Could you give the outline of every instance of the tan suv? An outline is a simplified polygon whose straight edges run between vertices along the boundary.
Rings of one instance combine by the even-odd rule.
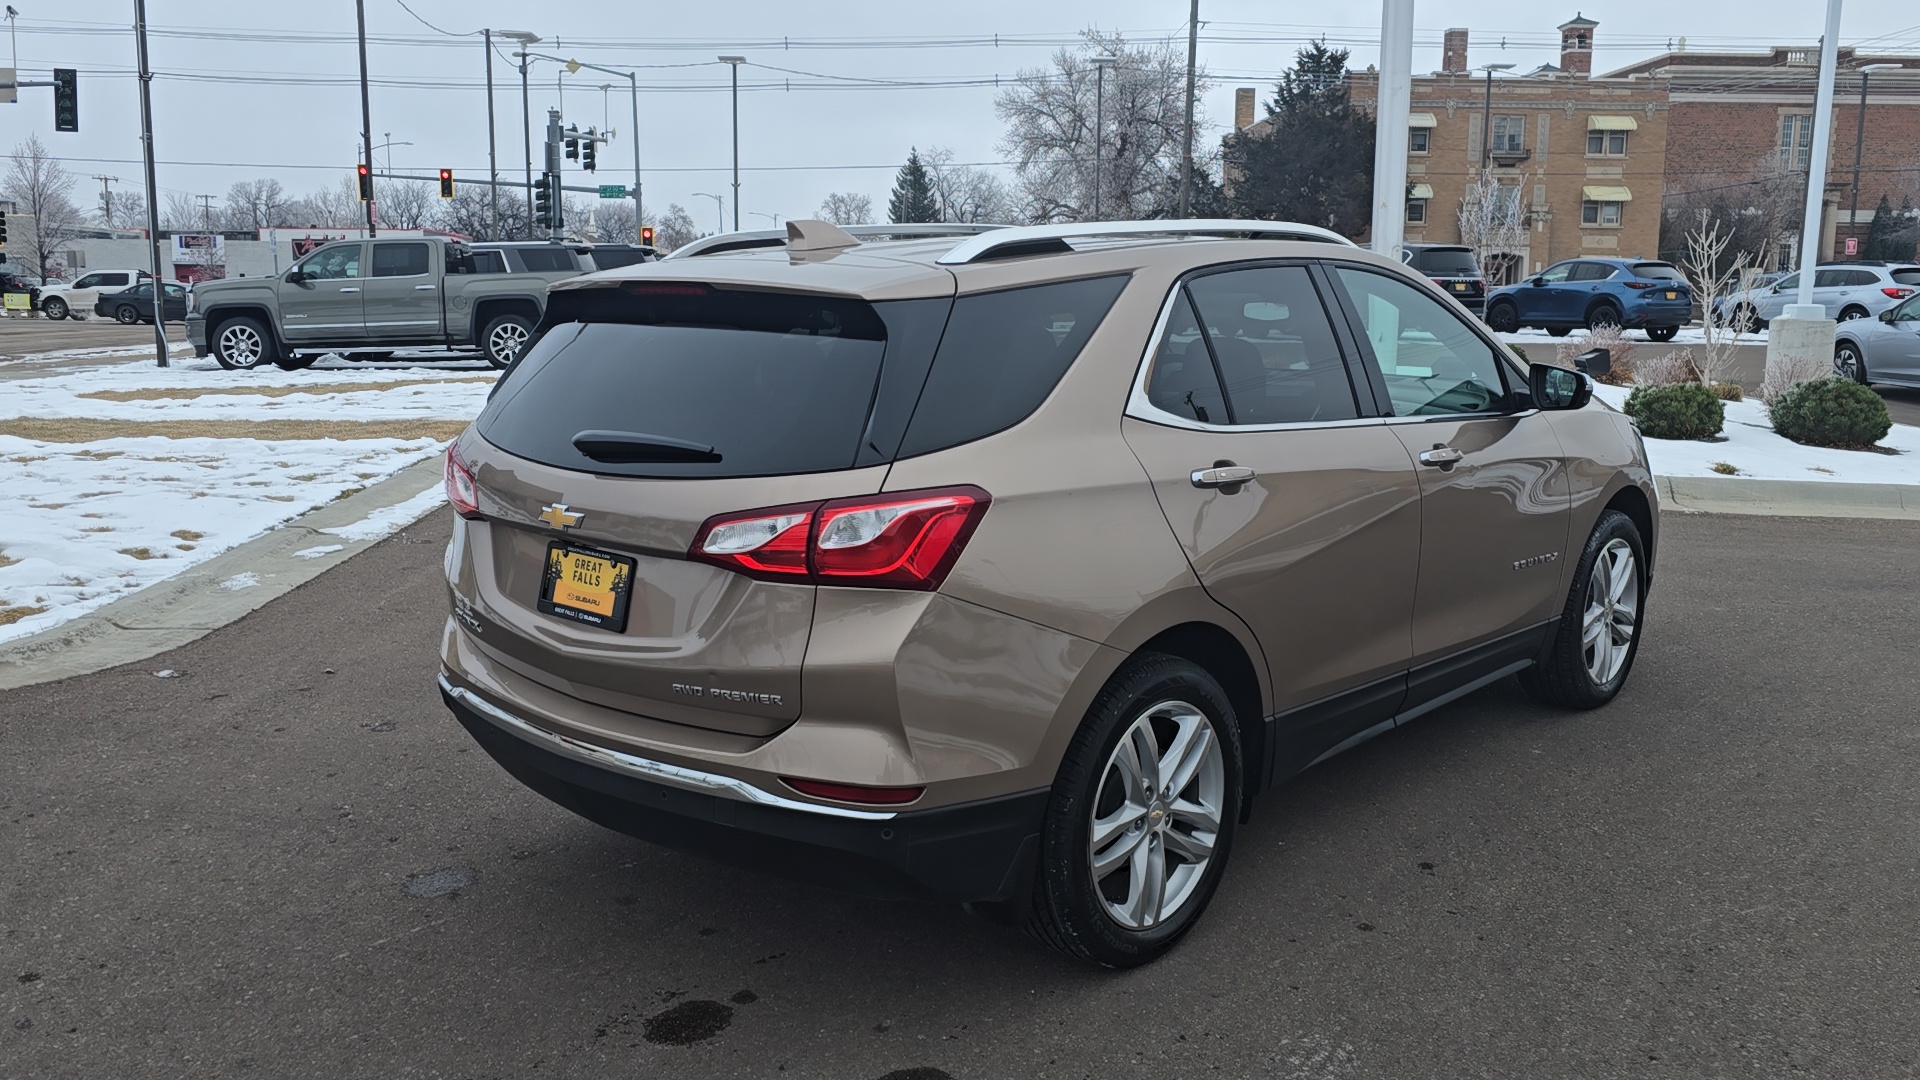
[[[801,221],[779,237],[557,283],[536,337],[447,456],[447,491],[460,516],[446,562],[452,596],[439,685],[460,722],[516,778],[595,822],[650,840],[846,889],[960,901],[1103,966],[1142,964],[1173,946],[1208,904],[1253,796],[1315,763],[1511,674],[1546,703],[1590,709],[1615,697],[1631,669],[1656,544],[1656,498],[1637,432],[1573,370],[1522,364],[1421,275],[1313,227],[1230,221],[1109,223],[862,241],[825,223]]]

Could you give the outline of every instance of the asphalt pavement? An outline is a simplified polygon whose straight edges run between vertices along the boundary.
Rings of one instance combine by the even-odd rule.
[[[148,346],[150,350],[154,340],[152,324],[124,326],[111,319],[92,316],[83,321],[46,319],[36,316],[32,317],[12,316],[0,317],[0,363],[15,361],[24,356],[69,350]],[[169,344],[186,343],[185,324],[168,322],[165,327]],[[127,362],[128,358],[122,355],[115,362]]]
[[[1534,706],[1509,680],[1336,759],[1259,802],[1212,911],[1177,952],[1144,970],[1117,974],[1082,969],[1024,938],[945,907],[884,903],[789,884],[650,847],[574,818],[512,782],[445,714],[434,690],[445,510],[243,619],[152,661],[0,696],[0,1077],[818,1077],[842,1080],[1045,1077],[1902,1077],[1920,1072],[1920,673],[1910,660],[1919,603],[1912,523],[1668,515],[1645,644],[1628,690],[1607,710],[1575,715]]]

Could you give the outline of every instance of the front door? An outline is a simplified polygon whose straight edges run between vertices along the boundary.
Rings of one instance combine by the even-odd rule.
[[[1523,323],[1535,325],[1558,321],[1560,317],[1555,314],[1561,302],[1560,294],[1564,287],[1574,263],[1561,263],[1549,268],[1518,289],[1515,294],[1520,307]]]
[[[328,244],[311,253],[284,276],[276,286],[285,336],[291,344],[347,345],[365,340],[362,291],[365,283],[363,272],[365,243],[357,241]]]
[[[1262,645],[1281,719],[1276,759],[1281,774],[1304,766],[1349,736],[1390,719],[1403,694],[1419,541],[1419,498],[1413,463],[1384,420],[1361,416],[1344,357],[1309,267],[1295,264],[1230,268],[1193,277],[1175,294],[1143,389],[1123,424],[1123,433],[1151,479],[1161,507],[1206,591],[1247,625]]]
[[[1876,380],[1882,377],[1909,385],[1920,384],[1920,295],[1905,301],[1891,314],[1887,322],[1875,321],[1861,336],[1865,341],[1869,374]]]
[[[372,243],[372,276],[366,280],[363,293],[364,315],[368,339],[385,343],[409,339],[436,340],[442,334],[441,297],[433,275],[428,242],[415,240],[379,240]]]
[[[1351,315],[1362,328],[1373,374],[1395,417],[1389,427],[1417,462],[1422,501],[1420,572],[1412,623],[1413,683],[1408,705],[1416,704],[1422,665],[1512,637],[1553,617],[1564,598],[1561,583],[1569,559],[1571,499],[1563,451],[1547,419],[1535,410],[1513,408],[1519,375],[1500,347],[1480,336],[1435,298],[1396,277],[1353,265],[1333,271],[1351,304]]]
[[[1781,279],[1769,289],[1761,291],[1754,299],[1753,303],[1759,319],[1763,321],[1770,321],[1781,316],[1786,305],[1796,302],[1799,274],[1796,272]]]

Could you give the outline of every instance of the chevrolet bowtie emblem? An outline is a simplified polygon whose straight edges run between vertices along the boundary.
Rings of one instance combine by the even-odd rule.
[[[538,519],[558,529],[564,529],[577,526],[584,516],[582,513],[570,512],[566,504],[552,504],[544,507]]]

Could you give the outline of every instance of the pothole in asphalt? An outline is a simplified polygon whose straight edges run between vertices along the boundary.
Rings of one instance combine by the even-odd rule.
[[[477,878],[477,872],[467,867],[448,867],[425,873],[408,876],[404,891],[412,898],[432,899],[450,895],[472,884]]]
[[[681,1003],[643,1021],[643,1037],[647,1042],[659,1045],[683,1046],[713,1038],[730,1024],[734,1011],[731,1006],[710,1000],[692,1000]]]

